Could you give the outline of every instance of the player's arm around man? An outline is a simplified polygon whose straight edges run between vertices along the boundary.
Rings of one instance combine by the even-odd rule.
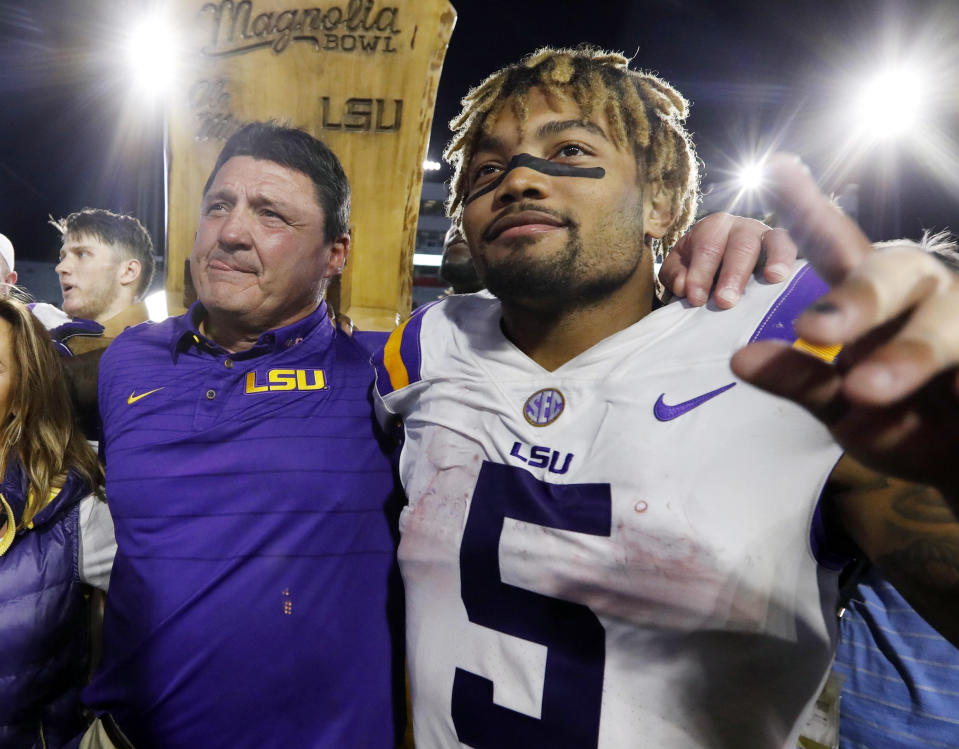
[[[777,193],[793,236],[804,245],[814,265],[834,287],[796,322],[797,332],[813,344],[845,346],[834,366],[772,343],[753,344],[733,358],[734,371],[753,384],[798,402],[826,424],[847,453],[831,477],[827,498],[835,521],[926,619],[954,643],[959,643],[959,628],[954,605],[959,582],[959,472],[954,459],[959,430],[959,276],[929,253],[904,247],[875,252],[859,228],[820,193],[807,172],[794,158],[778,157],[772,165]],[[921,482],[922,486],[882,475]]]

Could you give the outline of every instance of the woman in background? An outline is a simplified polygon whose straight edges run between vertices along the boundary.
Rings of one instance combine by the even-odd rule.
[[[115,549],[111,516],[98,492],[104,478],[98,459],[76,425],[60,360],[43,326],[20,301],[0,298],[0,477],[0,659],[0,748],[59,748],[85,728],[78,695],[88,674],[90,644],[87,583],[105,589]]]

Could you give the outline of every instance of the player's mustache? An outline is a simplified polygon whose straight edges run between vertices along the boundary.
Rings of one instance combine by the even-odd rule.
[[[515,214],[526,212],[534,212],[549,216],[570,227],[576,227],[576,222],[569,215],[557,210],[549,208],[533,202],[523,202],[509,205],[497,214],[485,227],[481,235],[481,241],[486,242],[492,241],[498,233],[498,226],[505,217]]]

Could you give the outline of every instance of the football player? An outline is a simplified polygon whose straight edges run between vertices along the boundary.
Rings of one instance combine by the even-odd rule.
[[[836,643],[837,576],[854,554],[866,554],[933,624],[959,643],[954,606],[955,554],[959,525],[952,507],[959,494],[948,446],[955,443],[959,344],[951,330],[959,310],[958,277],[923,252],[874,253],[860,231],[822,196],[796,159],[777,157],[769,166],[788,221],[812,258],[783,287],[752,280],[731,312],[677,302],[654,310],[653,256],[675,244],[695,214],[698,184],[695,151],[683,124],[688,106],[679,92],[653,74],[631,70],[622,55],[585,49],[540,51],[495,73],[468,94],[446,154],[455,168],[449,208],[462,226],[486,292],[444,300],[416,314],[393,334],[377,364],[378,410],[402,417],[406,436],[399,470],[410,503],[402,514],[399,555],[406,591],[408,657],[417,745],[434,747],[792,747],[828,671]],[[874,469],[923,481],[927,487],[888,479]]]

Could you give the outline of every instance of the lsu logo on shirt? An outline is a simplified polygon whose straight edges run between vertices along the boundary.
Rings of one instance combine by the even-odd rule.
[[[256,370],[247,372],[245,382],[245,393],[250,394],[279,391],[312,391],[328,389],[324,369],[271,369],[265,372]]]

